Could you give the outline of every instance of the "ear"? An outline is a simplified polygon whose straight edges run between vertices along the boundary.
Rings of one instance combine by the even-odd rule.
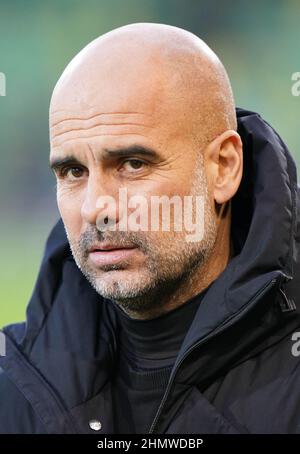
[[[242,178],[243,166],[243,146],[242,141],[238,133],[233,130],[227,130],[215,138],[207,147],[205,151],[205,159],[210,183],[213,196],[216,202],[219,204],[226,202],[232,198],[237,191]]]

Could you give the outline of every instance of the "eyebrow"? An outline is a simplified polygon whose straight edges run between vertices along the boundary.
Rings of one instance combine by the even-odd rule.
[[[149,147],[138,145],[131,145],[131,146],[114,149],[109,149],[105,148],[103,152],[103,159],[111,158],[115,158],[136,155],[148,157],[154,159],[160,158],[159,154],[153,149]],[[80,161],[73,155],[69,155],[62,158],[54,158],[50,160],[50,168],[55,171],[63,166],[68,165],[81,165]]]
[[[54,158],[54,159],[50,161],[50,168],[54,171],[55,171],[67,165],[77,165],[81,164],[78,159],[71,155],[70,155],[63,158]]]

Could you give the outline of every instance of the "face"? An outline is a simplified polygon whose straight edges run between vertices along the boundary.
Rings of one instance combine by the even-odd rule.
[[[210,255],[217,235],[217,229],[212,199],[209,194],[204,162],[189,127],[189,123],[168,92],[169,88],[156,79],[155,74],[140,74],[135,78],[132,74],[130,79],[120,71],[100,75],[103,82],[97,93],[80,85],[82,76],[57,93],[50,110],[51,161],[57,180],[57,202],[76,264],[99,294],[116,302],[126,311],[142,312],[152,308],[160,303],[162,294],[175,288],[191,273],[203,265]],[[183,221],[181,230],[176,231],[174,211],[166,231],[162,227],[163,218],[161,210],[158,219],[159,229],[152,230],[149,221],[147,230],[141,216],[150,220],[153,215],[153,196],[178,197],[184,208],[184,196],[192,196],[192,216],[196,215],[196,196],[201,196],[205,209],[200,214],[204,226],[202,240],[186,241],[190,233]],[[117,230],[126,210],[129,217],[137,209],[128,202],[137,196],[143,199],[143,210],[139,212],[139,225],[145,226],[139,230],[132,224],[121,230]],[[96,80],[89,79],[90,87],[99,86],[99,73]],[[101,203],[107,195],[116,203]],[[126,193],[126,202],[120,200],[120,190]],[[112,230],[106,227],[112,220],[116,228]]]

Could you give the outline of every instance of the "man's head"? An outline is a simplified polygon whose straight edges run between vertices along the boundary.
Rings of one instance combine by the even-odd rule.
[[[84,274],[100,294],[117,302],[127,313],[139,318],[146,318],[166,311],[204,288],[222,271],[228,259],[229,243],[230,208],[225,210],[239,186],[242,174],[242,144],[236,129],[235,106],[229,81],[225,69],[217,57],[203,41],[187,31],[167,25],[141,23],[121,27],[98,38],[85,47],[69,64],[54,89],[50,109],[51,161],[57,176],[57,200],[75,261]],[[183,201],[185,196],[193,196],[192,211],[196,211],[195,198],[199,195],[204,201],[204,229],[201,241],[187,242],[187,227],[176,232],[174,216],[169,231],[156,230],[136,231],[132,228],[113,231],[102,227],[113,218],[116,228],[123,218],[124,212],[120,202],[120,190],[126,190],[127,200],[141,195],[148,204],[143,213],[151,216],[151,198],[155,196],[178,197]],[[116,205],[98,203],[104,195],[116,199]],[[126,249],[116,252],[94,252],[107,246]]]

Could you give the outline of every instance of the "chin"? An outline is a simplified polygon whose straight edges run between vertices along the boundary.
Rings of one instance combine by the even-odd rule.
[[[101,273],[102,275],[93,280],[93,286],[99,294],[108,299],[128,298],[133,296],[137,296],[143,293],[150,279],[146,279],[141,273],[125,270],[112,270]]]

